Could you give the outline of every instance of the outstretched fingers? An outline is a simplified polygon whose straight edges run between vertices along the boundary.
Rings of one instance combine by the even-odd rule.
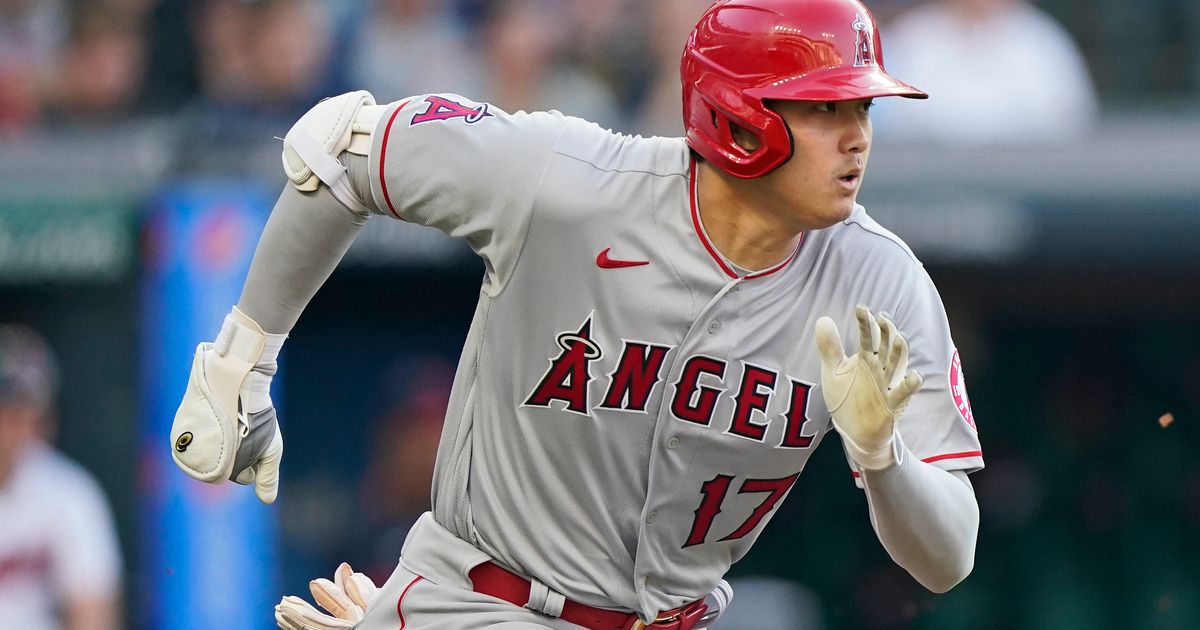
[[[310,590],[316,602],[323,608],[334,616],[340,619],[354,621],[360,620],[364,614],[361,608],[351,600],[347,594],[333,582],[323,578],[318,578],[310,582]]]
[[[312,625],[308,623],[310,616],[313,620],[321,614],[305,601],[293,596],[285,596],[275,609],[275,617],[278,627],[284,630],[305,630]]]
[[[909,371],[896,387],[889,390],[887,394],[889,406],[897,415],[904,407],[915,392],[920,389],[923,382],[922,377],[915,371]]]
[[[899,335],[894,326],[881,312],[874,316],[876,325],[880,328],[879,364],[885,388],[891,387],[895,368],[891,361],[893,342]]]
[[[304,600],[294,596],[285,596],[275,608],[275,619],[278,626],[284,630],[349,630],[354,624],[348,621],[335,618],[321,612]]]
[[[367,605],[378,589],[370,579],[362,573],[355,573],[348,563],[342,562],[335,573],[335,584],[344,591],[351,601],[363,610],[367,611]]]
[[[829,316],[823,316],[816,321],[815,330],[816,341],[823,366],[828,370],[833,371],[845,358],[845,353],[837,326]]]
[[[856,318],[858,322],[860,335],[860,354],[865,358],[869,358],[875,355],[880,351],[881,333],[879,326],[869,309],[862,305],[858,305],[855,310]]]
[[[877,320],[882,330],[882,341],[881,346],[884,380],[888,388],[893,388],[897,386],[902,376],[906,374],[908,361],[908,345],[906,340],[892,321],[886,315],[878,314]]]
[[[897,341],[893,349],[890,362],[893,366],[894,378],[898,378],[902,374],[906,375],[908,371],[909,347],[906,339],[902,336],[898,336]],[[893,388],[896,384],[890,383]]]
[[[886,361],[895,339],[899,334],[895,327],[883,313],[879,312],[874,315],[875,322],[880,331],[880,342],[879,347],[881,354],[881,360]]]

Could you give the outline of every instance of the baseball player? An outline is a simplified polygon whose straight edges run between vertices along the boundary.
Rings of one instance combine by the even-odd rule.
[[[120,612],[122,563],[114,522],[107,500],[97,481],[89,472],[54,448],[51,442],[55,420],[55,401],[59,381],[56,357],[40,334],[26,325],[0,324],[0,628],[27,630],[113,630],[122,626]]]
[[[283,162],[289,181],[264,231],[239,302],[227,317],[214,343],[201,343],[172,433],[172,455],[187,473],[204,481],[254,483],[260,499],[275,500],[282,439],[267,390],[279,349],[304,308],[372,214],[432,226],[467,242],[486,264],[479,300],[456,376],[435,468],[432,509],[411,528],[394,575],[375,592],[347,568],[313,588],[331,617],[292,597],[275,609],[282,628],[685,629],[707,625],[732,596],[721,576],[751,547],[830,428],[836,429],[880,540],[893,559],[930,590],[943,593],[972,569],[979,511],[966,474],[984,465],[957,357],[939,295],[914,254],[855,203],[873,140],[868,110],[874,97],[926,95],[886,74],[875,20],[858,0],[723,0],[707,10],[687,42],[682,63],[685,139],[628,137],[555,112],[513,113],[454,94],[424,94],[380,107],[363,91],[317,103],[286,135]],[[395,308],[420,309],[421,296]]]

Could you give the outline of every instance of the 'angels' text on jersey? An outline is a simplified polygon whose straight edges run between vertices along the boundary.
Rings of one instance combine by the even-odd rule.
[[[733,391],[734,404],[730,416],[722,419],[727,434],[759,442],[765,441],[767,423],[773,419],[767,415],[772,397],[787,394],[789,403],[780,416],[787,426],[775,446],[782,448],[809,448],[813,443],[815,433],[806,434],[809,401],[813,384],[785,376],[781,382],[779,370],[742,362],[740,379],[727,381],[728,363],[719,358],[696,354],[684,360],[679,379],[671,384],[670,408],[674,419],[711,427],[719,398]],[[593,320],[590,316],[577,330],[559,333],[555,339],[560,351],[524,402],[525,406],[552,407],[557,400],[562,410],[589,416],[593,408],[646,413],[651,393],[664,380],[660,370],[672,346],[625,340],[599,400],[592,397],[592,363],[606,356],[604,349],[592,339]]]

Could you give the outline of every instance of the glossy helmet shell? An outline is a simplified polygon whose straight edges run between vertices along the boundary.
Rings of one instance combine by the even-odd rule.
[[[688,146],[719,168],[739,178],[757,178],[770,172],[791,158],[793,149],[790,133],[784,120],[765,103],[770,99],[804,101],[840,101],[889,96],[927,98],[923,92],[888,75],[884,68],[880,36],[873,16],[859,0],[721,0],[708,9],[690,35],[682,57],[683,110]],[[759,148],[749,152],[734,141],[731,124],[739,126],[759,139]]]

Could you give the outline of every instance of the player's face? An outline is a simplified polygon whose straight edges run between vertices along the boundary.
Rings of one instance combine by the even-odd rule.
[[[763,178],[781,199],[786,202],[793,217],[805,229],[823,228],[843,220],[852,213],[864,174],[872,141],[872,127],[869,113],[871,98],[848,101],[826,102],[809,102],[795,101],[774,103],[774,108],[790,126],[795,152],[789,161]]]

